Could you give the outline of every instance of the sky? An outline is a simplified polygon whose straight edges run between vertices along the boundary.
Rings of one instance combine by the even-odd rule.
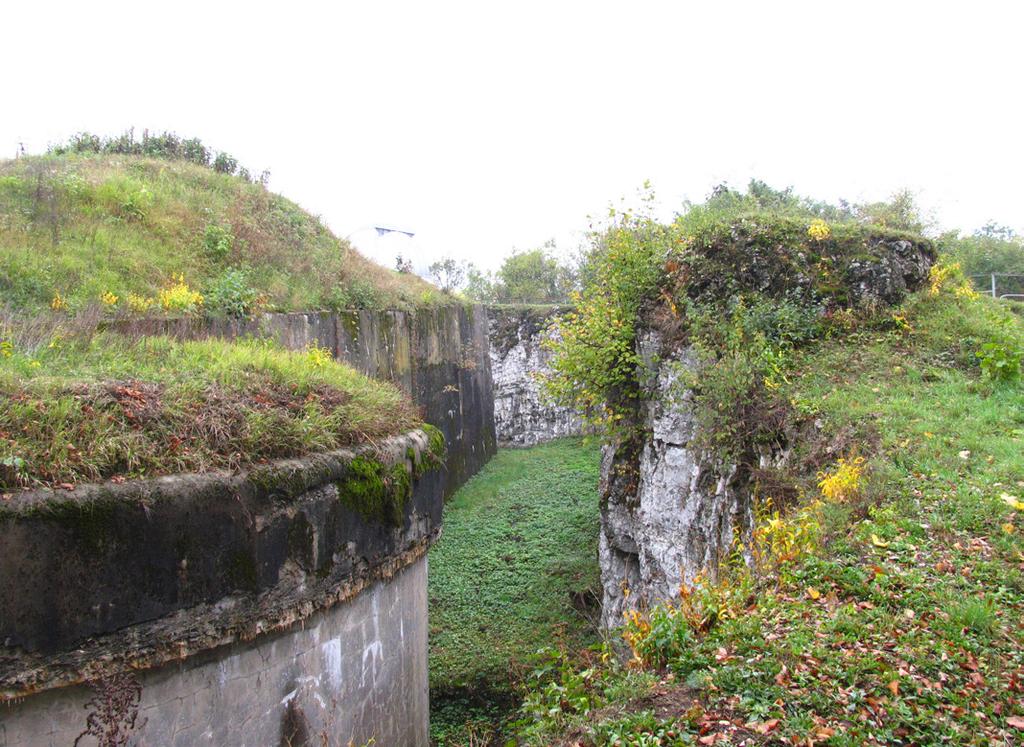
[[[699,201],[723,180],[741,188],[752,177],[820,199],[877,200],[909,188],[940,227],[971,231],[990,219],[1023,230],[1024,104],[1020,47],[1024,2],[874,2],[599,2],[293,2],[58,3],[38,0],[4,7],[0,63],[5,71],[0,118],[0,157],[13,157],[21,144],[32,154],[81,130],[114,135],[126,129],[177,132],[233,154],[253,171],[271,170],[270,187],[322,217],[331,228],[389,267],[400,252],[421,268],[446,255],[494,270],[509,252],[537,247],[550,238],[565,252],[582,242],[591,219],[651,181],[660,214],[669,218],[685,199]],[[375,224],[414,232],[376,237]]]

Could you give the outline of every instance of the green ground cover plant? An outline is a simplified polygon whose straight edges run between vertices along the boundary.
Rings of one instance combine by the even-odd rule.
[[[109,316],[198,313],[240,317],[264,311],[370,308],[411,308],[422,303],[452,301],[415,275],[387,270],[366,259],[345,241],[334,236],[318,218],[260,184],[184,157],[167,157],[161,150],[98,152],[70,148],[64,152],[0,162],[0,307],[30,312],[51,309],[71,314],[95,306]]]
[[[499,734],[518,697],[515,686],[539,648],[549,646],[582,647],[594,642],[598,597],[597,539],[599,522],[597,491],[599,451],[596,443],[567,439],[529,448],[503,450],[460,490],[445,508],[445,529],[429,558],[431,726],[434,739],[441,745],[485,744]]]
[[[131,339],[108,332],[74,334],[59,325],[44,330],[39,319],[32,330],[7,322],[0,327],[0,494],[35,485],[65,486],[80,482],[150,476],[177,472],[235,468],[269,459],[295,456],[371,441],[417,427],[421,421],[410,400],[392,385],[370,379],[335,360],[329,351],[316,348],[290,353],[267,340],[179,342],[165,337]]]
[[[993,343],[1014,354],[1024,348],[1024,325],[1000,304],[973,297],[950,272],[933,283],[882,319],[849,321],[844,332],[793,350],[780,370],[779,391],[793,423],[811,424],[795,447],[797,465],[813,453],[830,455],[816,472],[797,474],[798,496],[779,509],[760,494],[753,567],[735,559],[722,569],[716,582],[699,579],[676,602],[622,621],[632,659],[620,664],[607,648],[583,668],[564,662],[538,668],[528,688],[518,738],[521,745],[1018,744],[1024,734],[1024,392],[1019,375],[987,374],[977,353]]]

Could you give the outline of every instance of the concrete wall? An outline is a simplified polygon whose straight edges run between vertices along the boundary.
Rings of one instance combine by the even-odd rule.
[[[336,357],[372,377],[391,381],[410,394],[423,411],[424,420],[442,430],[447,440],[448,456],[444,493],[449,496],[495,454],[494,399],[490,367],[487,312],[483,307],[452,305],[417,309],[413,312],[358,310],[340,313],[323,312],[270,314],[251,320],[209,319],[155,319],[126,321],[117,325],[120,331],[141,334],[170,334],[181,338],[270,336],[289,349],[304,349],[314,344],[330,349]]]
[[[143,673],[136,744],[187,747],[194,745],[232,745],[262,747],[281,744],[284,729],[294,744],[320,745],[323,736],[329,745],[366,744],[404,746],[427,745],[427,561],[425,555],[400,571],[389,582],[377,582],[350,601],[317,614],[299,628],[252,642],[225,647],[211,654]],[[18,704],[0,705],[0,747],[67,747],[84,728],[90,690],[82,685],[50,691]],[[91,745],[96,741],[84,738],[80,744]]]
[[[426,656],[426,552],[440,531],[444,469],[427,433],[418,431],[369,447],[271,463],[240,474],[181,475],[110,485],[81,486],[71,491],[38,490],[16,494],[0,508],[0,743],[1,745],[71,744],[85,727],[88,681],[134,672],[142,686],[138,735],[142,744],[274,745],[286,734],[305,730],[314,745],[325,728],[333,743],[426,745],[428,724]],[[354,460],[378,466],[382,481],[369,480]]]
[[[570,408],[554,405],[544,399],[539,377],[549,370],[550,354],[543,344],[555,333],[551,324],[566,310],[555,307],[490,307],[488,311],[490,344],[489,349],[494,396],[494,418],[497,441],[503,445],[528,446],[561,437],[582,434],[585,424],[579,414]]]

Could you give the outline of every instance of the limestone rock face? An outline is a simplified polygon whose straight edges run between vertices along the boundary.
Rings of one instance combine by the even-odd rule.
[[[920,286],[927,280],[933,261],[933,257],[909,240],[892,240],[885,245],[886,251],[878,258],[852,261],[847,268],[855,299],[879,304],[897,304],[912,290]]]
[[[583,432],[583,421],[577,413],[569,408],[549,404],[543,400],[539,377],[549,370],[550,354],[542,344],[552,333],[548,331],[548,323],[555,314],[527,310],[489,309],[490,359],[494,393],[494,411],[497,442],[504,445],[528,446],[565,436],[577,435]]]
[[[735,466],[718,464],[691,445],[697,431],[691,393],[686,387],[685,376],[696,372],[698,363],[691,348],[663,352],[658,334],[649,331],[640,339],[639,350],[649,373],[645,394],[644,430],[650,435],[641,446],[618,444],[605,447],[601,479],[602,509],[599,554],[603,589],[602,626],[610,628],[621,624],[627,610],[645,608],[678,596],[681,583],[691,581],[704,568],[714,569],[722,548],[731,548],[734,536],[748,534],[752,525],[752,509],[749,496],[737,483]]]

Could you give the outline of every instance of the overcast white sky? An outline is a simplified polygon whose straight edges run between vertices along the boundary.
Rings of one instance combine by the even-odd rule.
[[[113,135],[130,126],[197,136],[257,171],[271,168],[271,188],[295,200],[390,266],[396,251],[414,255],[418,266],[447,254],[493,269],[512,248],[531,248],[552,237],[569,249],[587,226],[587,217],[651,179],[666,216],[685,198],[700,200],[719,181],[742,187],[751,176],[819,198],[880,199],[907,186],[943,226],[970,230],[991,219],[1023,229],[1022,2],[827,2],[489,2],[59,3],[38,1],[6,4],[1,12],[3,85],[0,156],[13,156],[20,141],[33,153],[81,129]],[[415,239],[374,239],[372,223],[416,231]]]

